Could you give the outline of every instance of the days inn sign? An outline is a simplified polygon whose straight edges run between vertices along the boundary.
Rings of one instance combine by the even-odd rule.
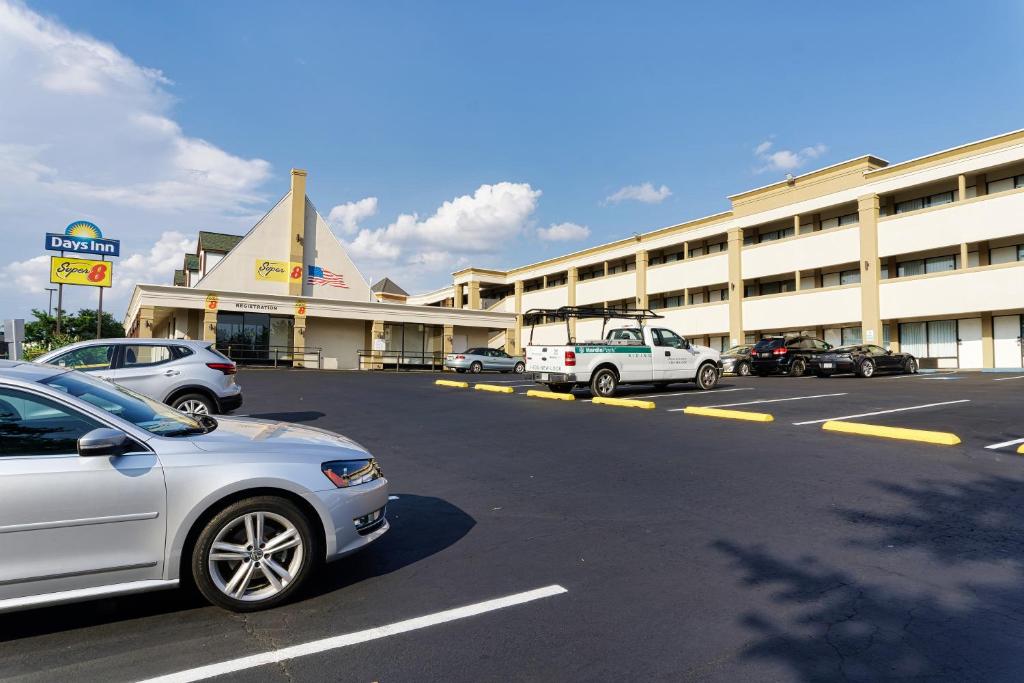
[[[80,254],[91,254],[107,256],[119,256],[120,246],[120,240],[104,239],[100,230],[96,225],[87,221],[75,221],[68,226],[63,234],[55,233],[46,233],[45,250],[68,252]]]

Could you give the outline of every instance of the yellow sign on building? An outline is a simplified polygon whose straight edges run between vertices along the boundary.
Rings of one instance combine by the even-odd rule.
[[[112,276],[113,262],[106,261],[66,257],[51,256],[50,283],[102,287],[110,287],[112,283]]]
[[[291,262],[266,259],[255,259],[255,277],[256,281],[286,282],[302,280],[302,264]]]

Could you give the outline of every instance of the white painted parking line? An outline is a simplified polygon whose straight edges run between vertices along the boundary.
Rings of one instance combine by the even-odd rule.
[[[655,398],[664,397],[685,396],[701,397],[712,396],[719,393],[747,390],[753,390],[752,386],[751,387],[735,388],[715,390],[707,392],[695,389],[686,392],[633,395],[635,394],[625,394],[617,397],[621,398],[631,399],[636,398]],[[589,402],[593,399],[585,399],[580,402]]]
[[[822,419],[791,423],[797,426],[822,423],[833,420],[843,420],[892,413],[901,412],[926,408],[970,402],[970,398],[951,401],[934,403],[866,413],[843,416],[831,417]]]
[[[1020,379],[1024,379],[1024,375],[1015,375],[1017,376],[1005,377],[996,378],[992,381],[1003,381]]]
[[[931,379],[936,378],[937,375],[948,375],[955,374],[959,371],[953,370],[943,372],[920,373],[914,374],[905,374],[885,376],[878,376],[872,379],[906,379],[910,378],[923,379]]]
[[[322,639],[259,654],[186,670],[150,679],[142,683],[187,683],[211,678],[349,646],[482,614],[567,592],[561,585],[551,585],[546,587],[415,618],[357,632]]]
[[[1020,438],[990,445],[984,447],[987,449],[997,449],[1009,446],[1018,445],[1016,444],[1024,443],[1024,438]]]
[[[848,395],[846,392],[838,393],[815,395],[770,399],[764,399],[745,402],[713,405],[706,407],[718,408],[731,407],[756,404],[781,402],[810,399],[832,397]]]

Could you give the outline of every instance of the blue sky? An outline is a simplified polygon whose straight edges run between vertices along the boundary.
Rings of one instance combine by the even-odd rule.
[[[869,152],[893,162],[1022,127],[1024,56],[1018,46],[1024,12],[1017,2],[786,3],[458,2],[223,2],[141,3],[122,1],[37,0],[7,4],[7,37],[25,41],[23,50],[4,51],[4,19],[0,17],[0,83],[24,90],[18,115],[0,115],[0,170],[41,164],[40,183],[0,195],[0,229],[12,245],[7,275],[17,285],[0,296],[0,317],[21,314],[46,300],[30,260],[40,255],[42,234],[86,215],[141,257],[121,272],[138,279],[166,279],[167,255],[203,228],[242,232],[286,190],[290,166],[310,171],[309,194],[325,217],[335,206],[375,197],[375,211],[339,211],[334,221],[365,276],[388,275],[411,291],[439,286],[460,265],[513,266],[726,209],[726,195]],[[80,89],[74,81],[91,77],[57,61],[40,70],[41,96],[24,76],[24,62],[52,59],[10,14],[42,16],[40,34],[112,48],[119,66],[110,84]],[[218,183],[216,196],[159,167],[160,146],[189,147],[188,158]],[[158,115],[154,140],[116,121],[133,108]],[[506,193],[496,223],[479,222],[499,192],[478,193],[488,184]],[[652,184],[638,199],[607,200],[622,188]],[[88,128],[54,110],[73,110],[79,104],[92,117]],[[573,226],[548,235],[574,239],[542,240],[537,231],[567,223]],[[122,314],[127,290],[115,289],[113,311]],[[144,195],[124,190],[143,175],[147,183]]]

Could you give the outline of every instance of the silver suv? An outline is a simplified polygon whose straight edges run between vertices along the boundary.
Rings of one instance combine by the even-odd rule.
[[[242,406],[242,388],[235,382],[236,364],[214,349],[210,341],[123,338],[85,341],[66,346],[39,357],[34,361],[86,372],[111,381],[187,413],[195,415],[224,414]]]

